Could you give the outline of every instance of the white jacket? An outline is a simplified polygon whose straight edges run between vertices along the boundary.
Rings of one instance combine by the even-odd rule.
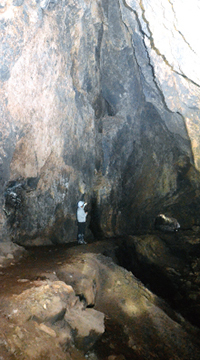
[[[85,212],[84,207],[85,206],[81,207],[80,205],[82,204],[78,205],[77,214],[77,221],[80,222],[86,222],[87,213]],[[85,205],[84,202],[83,205]]]

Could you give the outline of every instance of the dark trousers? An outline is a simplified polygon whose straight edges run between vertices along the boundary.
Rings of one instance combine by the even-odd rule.
[[[78,229],[77,240],[80,239],[80,235],[83,239],[84,238],[86,226],[86,222],[78,222]]]

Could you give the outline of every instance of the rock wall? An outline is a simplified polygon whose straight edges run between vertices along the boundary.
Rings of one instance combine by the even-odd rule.
[[[83,195],[90,206],[91,231],[97,236],[101,233],[107,236],[130,234],[151,229],[156,215],[161,212],[177,218],[184,229],[199,224],[200,147],[199,142],[199,48],[194,36],[197,32],[199,8],[197,1],[183,6],[180,0],[170,2],[128,1],[50,0],[0,0],[1,51],[0,56],[0,92],[1,138],[0,155],[1,159],[0,190],[1,207],[0,212],[1,236],[3,240],[10,238],[17,243],[29,245],[68,242],[76,239],[76,203]]]

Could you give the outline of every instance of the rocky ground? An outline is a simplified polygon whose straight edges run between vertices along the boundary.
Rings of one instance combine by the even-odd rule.
[[[0,330],[0,348],[1,360],[32,359],[101,360],[118,360],[151,359],[196,360],[200,358],[199,328],[193,325],[170,306],[165,300],[149,290],[152,284],[147,284],[148,288],[129,271],[119,265],[126,256],[126,263],[133,267],[133,259],[131,265],[127,250],[135,256],[137,247],[137,261],[135,267],[139,275],[139,266],[145,258],[146,264],[156,264],[158,268],[165,269],[172,281],[172,275],[179,274],[181,268],[186,273],[187,266],[180,268],[183,264],[180,256],[174,259],[167,244],[172,243],[171,235],[163,235],[168,241],[163,242],[157,234],[125,239],[99,241],[82,246],[78,246],[74,243],[65,246],[28,249],[20,260],[12,258],[9,266],[1,268],[0,277],[1,293]],[[188,274],[190,280],[185,281],[184,286],[187,281],[191,281],[190,289],[193,294],[193,285],[198,278]],[[195,241],[189,236],[187,245]],[[183,272],[176,276],[182,279]],[[197,265],[197,255],[193,262]],[[142,266],[140,271],[142,275]]]

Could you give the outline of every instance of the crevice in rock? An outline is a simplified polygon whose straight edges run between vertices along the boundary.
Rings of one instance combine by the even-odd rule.
[[[95,194],[94,193],[91,202],[91,217],[89,227],[91,231],[96,239],[102,239],[103,237],[103,233],[100,224],[100,209],[97,202],[97,198]]]

